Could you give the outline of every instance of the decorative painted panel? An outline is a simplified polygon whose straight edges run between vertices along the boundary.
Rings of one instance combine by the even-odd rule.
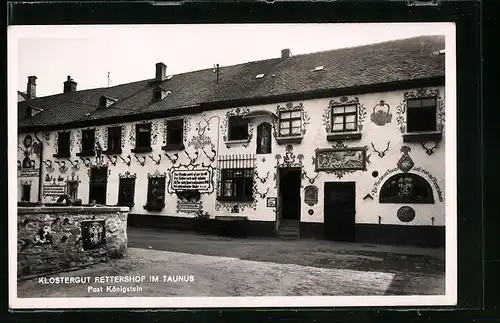
[[[312,185],[304,188],[304,201],[307,205],[312,206],[318,203],[318,189],[316,186],[312,186]]]
[[[366,170],[366,149],[362,147],[357,147],[353,148],[343,148],[316,149],[316,171],[331,170]]]
[[[304,159],[304,155],[302,154],[295,155],[293,151],[293,146],[288,144],[285,148],[285,153],[283,157],[280,153],[275,155],[276,163],[276,167],[280,168],[293,167],[302,167],[302,160]]]
[[[93,249],[103,245],[106,243],[105,238],[105,232],[106,234],[105,225],[105,220],[92,220],[90,221],[82,221],[81,224],[82,235],[83,249],[86,250]]]
[[[397,215],[398,219],[402,222],[409,222],[413,221],[416,215],[415,210],[412,208],[408,206],[404,206],[399,209],[398,208]]]
[[[380,192],[379,201],[381,203],[434,203],[433,191],[429,183],[425,179],[418,175],[410,173],[403,173],[391,176],[383,185]]]
[[[391,123],[392,119],[392,115],[390,112],[390,105],[388,104],[383,100],[381,100],[375,107],[374,105],[373,111],[370,117],[370,120],[375,124],[379,126],[383,126],[389,123]]]

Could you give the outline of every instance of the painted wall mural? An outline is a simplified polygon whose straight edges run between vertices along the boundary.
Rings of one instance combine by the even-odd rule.
[[[439,89],[421,88],[413,91],[404,92],[403,96],[403,100],[397,108],[396,113],[396,121],[402,134],[406,132],[406,119],[407,103],[409,99],[414,99],[434,97],[436,98],[437,120],[437,131],[444,131],[445,117],[445,110],[444,99],[441,97]]]
[[[415,218],[416,214],[414,209],[408,206],[404,206],[400,208],[399,208],[397,212],[397,216],[400,221],[403,222],[407,223],[413,221]]]
[[[358,97],[353,97],[355,98],[350,99],[346,96],[342,96],[337,100],[331,100],[328,105],[325,109],[322,118],[323,124],[325,128],[327,134],[331,133],[332,120],[332,107],[336,106],[347,105],[357,105],[357,123],[358,131],[362,131],[363,127],[364,120],[366,119],[367,113],[365,108],[363,104],[361,104]]]
[[[308,126],[310,122],[310,117],[308,113],[304,108],[303,103],[300,103],[294,106],[292,102],[288,102],[284,105],[278,105],[276,109],[276,115],[278,118],[273,118],[273,135],[275,138],[279,137],[278,130],[279,130],[279,117],[281,112],[293,111],[297,111],[297,110],[301,111],[301,131],[302,135],[306,134]]]
[[[379,201],[381,203],[434,203],[433,191],[429,183],[419,175],[411,173],[400,173],[391,176],[382,186],[380,190]]]
[[[426,170],[421,167],[418,166],[413,169],[415,172],[419,172],[426,175],[431,181],[435,189],[438,196],[439,201],[442,202],[444,201],[443,193],[441,188],[436,177],[432,175],[429,171]]]
[[[313,206],[318,203],[318,193],[319,191],[317,187],[315,186],[309,185],[311,186],[306,186],[304,189],[304,201],[307,205],[312,206]]]
[[[367,166],[370,162],[370,155],[367,154],[368,146],[360,147],[348,147],[339,140],[332,148],[322,149],[315,149],[315,156],[313,160],[316,172],[334,173],[340,180],[345,174],[354,172],[360,170],[365,171],[367,170]]]
[[[392,119],[392,115],[390,112],[390,105],[388,104],[383,100],[381,100],[375,107],[374,105],[373,111],[370,117],[370,120],[375,124],[379,126],[383,126],[389,123],[391,123]]]
[[[411,150],[411,148],[407,146],[402,146],[400,150],[403,154],[399,160],[397,164],[397,167],[403,172],[407,172],[411,170],[414,166],[414,163],[412,159],[409,155],[409,153]]]
[[[304,155],[302,154],[295,155],[293,151],[293,146],[288,144],[285,148],[285,153],[283,156],[280,154],[275,154],[276,164],[275,168],[301,167],[303,167],[302,162],[304,158]]]

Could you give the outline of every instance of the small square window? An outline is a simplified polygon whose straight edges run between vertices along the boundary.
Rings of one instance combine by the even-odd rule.
[[[232,116],[234,117],[229,117],[228,122],[228,140],[243,140],[248,139],[248,119],[246,119],[240,116]]]
[[[280,117],[279,123],[280,127],[280,136],[291,136],[300,135],[302,130],[302,121],[301,114],[302,114],[301,110],[295,110],[293,111],[280,112]]]
[[[436,131],[437,127],[436,112],[437,114],[436,105],[436,98],[424,98],[422,99],[409,99],[407,102],[407,132],[415,132]]]
[[[331,131],[334,132],[357,131],[357,105],[346,105],[344,106],[333,106],[331,111],[332,115],[332,120]]]
[[[249,201],[253,200],[253,194],[254,172],[253,168],[240,169],[222,169],[221,190],[219,200],[234,201]]]

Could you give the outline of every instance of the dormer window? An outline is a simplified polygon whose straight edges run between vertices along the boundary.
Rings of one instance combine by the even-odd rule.
[[[315,72],[320,71],[324,69],[324,66],[317,66],[313,71]]]
[[[258,74],[258,76],[257,74],[255,78],[258,79],[262,78],[266,75],[264,74]]]
[[[164,89],[160,87],[156,87],[153,91],[153,101],[159,101],[164,99],[167,95],[171,93],[171,92]]]
[[[110,98],[105,96],[101,96],[99,99],[99,109],[106,108],[108,107],[117,101],[116,99]]]

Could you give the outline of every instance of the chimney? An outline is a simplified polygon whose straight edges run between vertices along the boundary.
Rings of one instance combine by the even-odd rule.
[[[26,99],[31,99],[36,98],[36,83],[37,77],[35,76],[28,76],[27,88],[26,95]]]
[[[62,93],[76,92],[77,90],[77,84],[68,74],[67,79],[68,80],[64,82],[64,92]]]
[[[291,52],[290,49],[286,48],[288,49],[282,49],[281,52],[281,58],[284,59],[289,58],[291,56]]]
[[[164,63],[160,62],[158,63],[156,63],[156,77],[155,79],[157,82],[161,82],[165,80],[166,78],[166,70],[167,66]]]

